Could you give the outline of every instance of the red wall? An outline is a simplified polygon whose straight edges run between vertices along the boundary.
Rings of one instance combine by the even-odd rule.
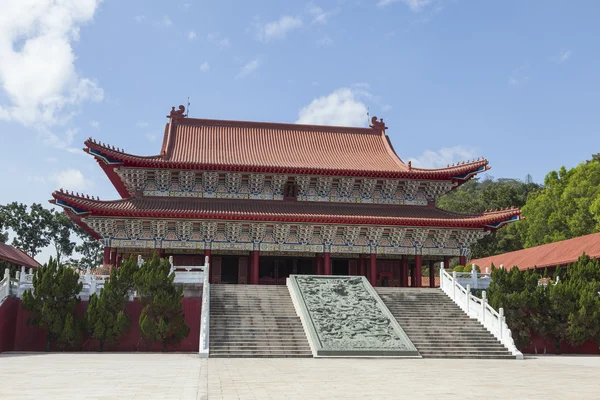
[[[20,299],[10,298],[0,307],[0,351],[45,351],[45,332],[35,326],[26,324],[30,314],[22,308]],[[126,311],[131,320],[131,329],[120,340],[118,345],[105,345],[104,351],[111,351],[115,352],[122,351],[130,352],[134,351],[151,352],[162,351],[162,346],[159,342],[148,346],[141,338],[138,322],[142,307],[141,301],[127,302]],[[182,298],[182,304],[186,322],[190,329],[190,334],[177,346],[169,346],[168,351],[191,352],[197,352],[199,348],[201,298]],[[64,349],[68,351],[97,351],[99,343],[95,340],[90,338],[84,334],[80,345],[73,348]],[[77,305],[76,315],[82,318],[89,302],[83,301]],[[52,350],[63,350],[52,347]],[[10,304],[6,305],[10,299]]]
[[[556,354],[556,347],[553,340],[548,340],[537,334],[532,334],[532,345],[520,350],[524,353],[531,354]],[[580,346],[574,347],[569,345],[568,343],[562,342],[560,348],[562,354],[600,354],[600,348],[594,339]]]
[[[15,329],[18,312],[20,305],[20,300],[14,297],[7,297],[0,307],[0,352],[10,351],[14,348],[15,333]]]

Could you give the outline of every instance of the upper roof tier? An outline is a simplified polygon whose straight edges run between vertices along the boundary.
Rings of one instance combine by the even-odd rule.
[[[465,181],[475,174],[487,170],[488,160],[482,159],[440,169],[412,168],[410,161],[407,165],[397,156],[386,133],[383,121],[373,118],[371,127],[363,128],[235,121],[185,118],[182,105],[179,111],[172,111],[166,126],[160,154],[153,156],[137,156],[88,139],[84,150],[107,163],[137,167],[234,171],[347,176],[359,176],[440,180],[456,179]]]

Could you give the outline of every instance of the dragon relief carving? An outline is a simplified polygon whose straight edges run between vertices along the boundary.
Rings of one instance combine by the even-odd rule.
[[[320,343],[316,350],[331,351],[339,350],[344,352],[361,351],[384,351],[396,350],[416,353],[414,346],[406,335],[389,315],[383,312],[383,307],[379,304],[381,300],[376,299],[366,287],[362,277],[325,277],[295,276],[294,279],[299,288],[301,300],[304,304],[309,315],[308,321],[312,325]]]

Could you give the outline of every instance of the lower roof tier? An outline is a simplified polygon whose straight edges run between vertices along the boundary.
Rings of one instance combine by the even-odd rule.
[[[51,202],[69,210],[75,215],[84,216],[106,216],[136,218],[209,219],[214,220],[311,223],[369,225],[449,227],[456,228],[484,228],[494,230],[506,223],[519,220],[521,211],[516,208],[486,212],[482,214],[460,214],[446,211],[433,207],[398,205],[360,204],[311,202],[283,201],[264,201],[159,197],[136,197],[113,201],[102,201],[59,191],[55,191]]]

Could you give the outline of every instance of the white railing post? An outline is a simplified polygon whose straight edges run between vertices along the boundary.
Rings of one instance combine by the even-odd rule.
[[[10,280],[10,270],[9,268],[5,268],[4,273],[4,278]]]
[[[141,255],[138,255],[137,259],[137,263],[138,267],[141,267],[144,261]]]
[[[490,272],[489,267],[486,267],[486,274],[489,274]]]
[[[477,273],[476,266],[475,264],[472,264],[471,278],[472,282],[472,286],[474,289],[478,289],[479,288],[478,283],[478,277]]]
[[[456,299],[456,279],[457,275],[456,271],[453,271],[452,274],[452,298],[454,302]]]
[[[209,358],[210,326],[210,287],[209,278],[210,272],[209,257],[206,255],[204,265],[204,274],[202,298],[200,335],[199,348],[199,356],[202,358]]]
[[[173,256],[169,256],[169,260],[168,258],[171,267],[170,270],[169,275],[173,273],[174,273],[175,269],[174,268],[173,260]]]
[[[499,331],[500,339],[501,341],[502,339],[504,328],[504,321],[505,319],[504,314],[504,310],[501,306],[498,311],[499,311],[499,323],[500,327]]]
[[[466,313],[469,314],[470,314],[470,309],[471,291],[471,287],[468,283],[466,287],[467,292],[466,295]]]
[[[483,289],[482,293],[481,310],[481,314],[482,322],[485,326],[485,316],[487,299],[486,296],[486,291],[484,290]]]

